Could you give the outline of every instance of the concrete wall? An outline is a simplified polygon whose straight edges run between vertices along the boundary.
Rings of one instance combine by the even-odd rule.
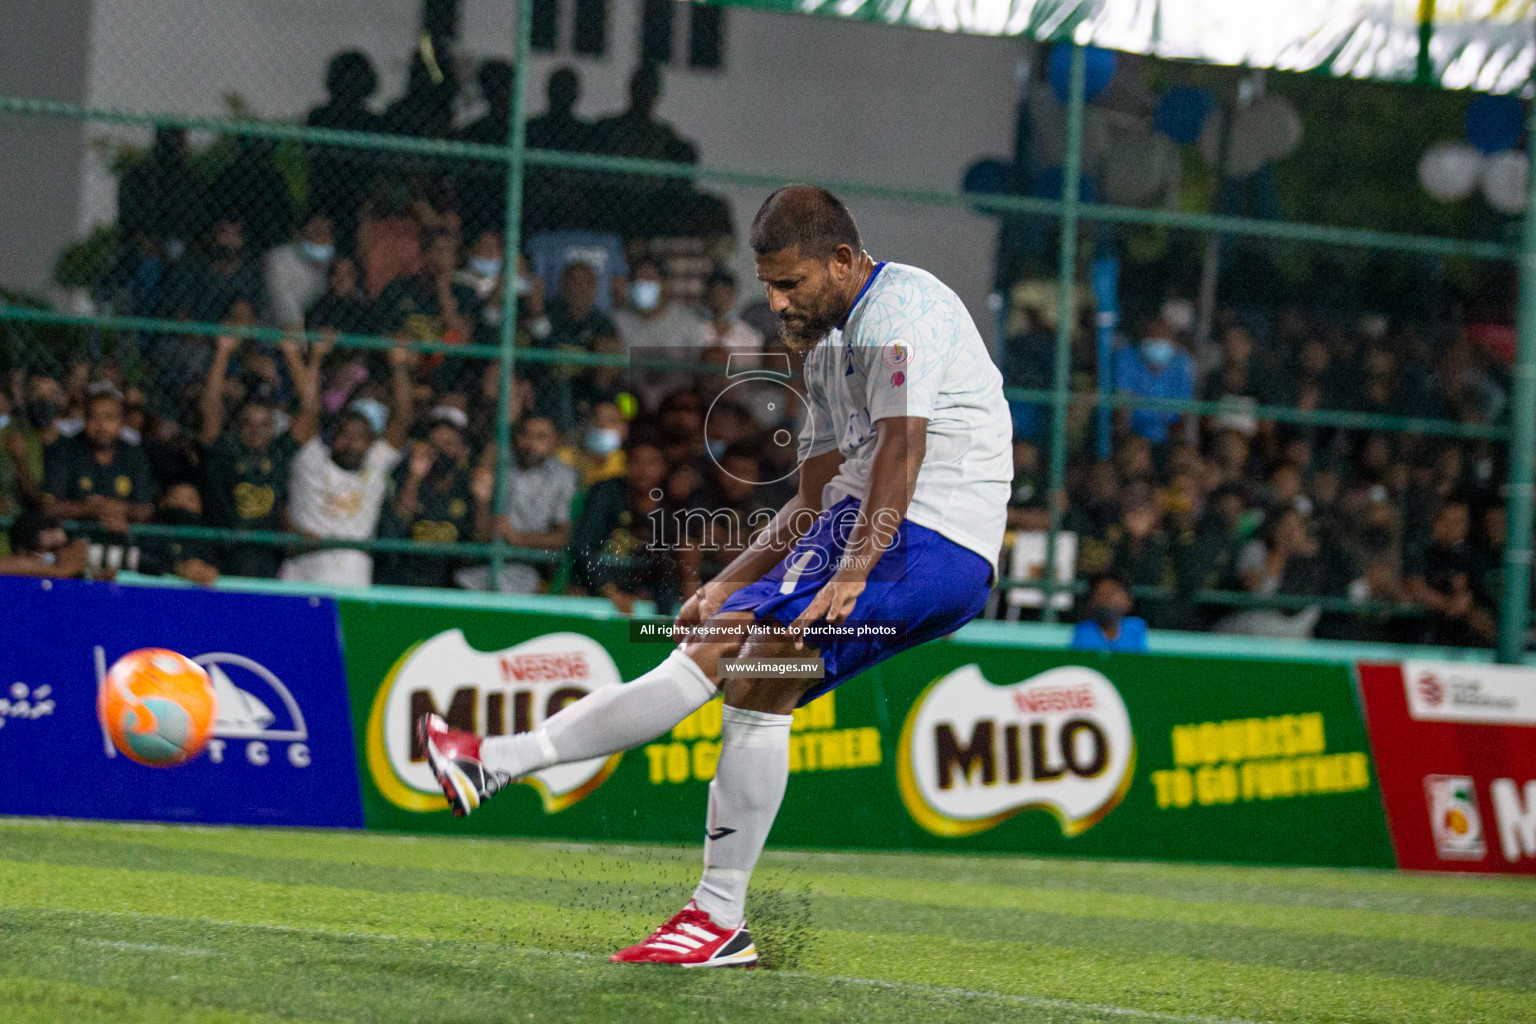
[[[79,165],[84,129],[79,122],[0,115],[0,287],[44,291],[60,249],[74,237],[78,225]],[[0,3],[0,94],[80,103],[86,99],[86,72],[92,5],[84,0],[61,0],[49,3],[27,2]]]
[[[979,155],[1010,151],[1018,43],[732,9],[727,12],[726,67],[722,72],[669,71],[660,114],[697,142],[706,165],[782,173],[802,179],[861,179],[885,184],[953,188],[966,164]],[[321,100],[324,62],[336,49],[358,47],[373,55],[384,81],[379,104],[400,92],[421,8],[416,0],[113,0],[99,4],[91,42],[89,103],[134,109],[223,114],[226,94],[237,92],[261,114],[294,117]],[[874,255],[925,265],[955,286],[981,321],[990,280],[995,223],[968,212],[857,200],[852,203]],[[609,30],[609,54],[601,60],[573,59],[563,37],[560,55],[533,58],[531,107],[542,109],[544,77],[557,64],[572,63],[583,75],[582,115],[595,118],[624,106],[627,79],[638,52],[638,2],[614,0]],[[513,7],[504,0],[464,0],[460,52],[466,63],[512,52]],[[97,156],[86,154],[79,228],[113,217],[113,184]],[[765,189],[725,189],[741,225],[748,223]],[[146,133],[93,126],[92,133],[142,139]],[[741,251],[737,270],[750,276],[750,258]],[[568,35],[571,0],[566,0],[561,34]]]

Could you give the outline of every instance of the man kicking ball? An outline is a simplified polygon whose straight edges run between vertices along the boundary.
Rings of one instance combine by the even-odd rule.
[[[982,611],[996,572],[1011,478],[1011,422],[999,373],[962,301],[938,279],[916,267],[872,261],[847,208],[825,189],[797,184],[772,193],[755,217],[750,234],[757,270],[788,346],[803,354],[807,417],[799,438],[799,490],[738,558],[686,602],[676,621],[683,642],[659,666],[627,684],[603,687],[558,712],[533,732],[482,739],[426,714],[416,728],[454,813],[463,816],[513,780],[549,766],[611,755],[659,737],[724,690],[721,744],[716,777],[710,783],[703,877],[687,906],[640,943],[613,954],[614,962],[679,964],[688,967],[749,966],[758,958],[744,919],[746,890],[786,790],[792,711],[900,651],[950,633]],[[734,659],[803,659],[769,675],[744,676],[727,672]]]

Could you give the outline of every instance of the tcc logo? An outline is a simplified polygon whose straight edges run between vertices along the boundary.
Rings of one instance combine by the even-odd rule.
[[[287,686],[271,671],[253,659],[231,652],[210,652],[191,659],[208,672],[217,698],[217,718],[206,751],[210,763],[221,764],[233,757],[240,757],[255,767],[267,766],[275,755],[296,768],[307,768],[311,761],[308,731],[302,710]],[[106,652],[99,646],[94,649],[99,688],[106,679]],[[109,758],[118,753],[104,730],[104,750]]]

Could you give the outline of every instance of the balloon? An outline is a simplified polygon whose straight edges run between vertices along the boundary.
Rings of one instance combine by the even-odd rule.
[[[1168,137],[1159,133],[1140,132],[1125,134],[1116,140],[1104,164],[1103,186],[1105,201],[1113,205],[1134,206],[1149,205],[1161,198],[1179,169],[1179,150]]]
[[[1008,192],[1012,173],[1012,163],[1000,157],[985,157],[973,162],[966,170],[963,177],[962,190],[966,192],[997,194]]]
[[[1492,155],[1485,160],[1482,170],[1482,192],[1489,205],[1501,214],[1514,215],[1524,212],[1526,206],[1529,169],[1529,160],[1525,154],[1515,151],[1506,151]]]
[[[1032,194],[1039,197],[1054,199],[1062,199],[1064,195],[1064,169],[1060,167],[1049,167],[1035,170],[1032,183]],[[1086,175],[1079,175],[1079,199],[1083,202],[1094,202],[1096,194],[1094,179]]]
[[[1466,198],[1477,185],[1484,160],[1483,155],[1467,143],[1456,141],[1443,141],[1432,146],[1421,159],[1418,169],[1418,178],[1425,191],[1440,202],[1451,202]]]
[[[1013,165],[1000,157],[984,157],[973,162],[965,171],[961,187],[963,192],[982,194],[1006,194],[1010,192],[1013,173]],[[1002,216],[1003,211],[981,206],[973,206],[975,212],[992,216]]]
[[[1233,123],[1226,170],[1228,176],[1236,178],[1248,177],[1267,165],[1289,155],[1301,141],[1302,122],[1290,101],[1278,96],[1266,96],[1238,112]],[[1201,151],[1209,163],[1215,164],[1220,139],[1212,128],[1217,122],[1211,122],[1200,139]]]
[[[1171,89],[1161,97],[1154,111],[1153,128],[1181,145],[1195,142],[1199,137],[1207,119],[1214,107],[1214,101],[1210,93],[1203,89],[1185,86],[1178,86]]]
[[[1513,149],[1519,141],[1525,122],[1524,104],[1516,97],[1507,95],[1482,95],[1468,106],[1465,116],[1466,133],[1471,144],[1484,154],[1491,154]]]
[[[1114,51],[1093,47],[1085,47],[1085,83],[1084,96],[1085,102],[1090,102],[1105,90],[1112,80],[1116,67],[1116,59]],[[1057,44],[1052,48],[1047,65],[1048,78],[1054,93],[1063,104],[1069,103],[1070,92],[1071,45]]]

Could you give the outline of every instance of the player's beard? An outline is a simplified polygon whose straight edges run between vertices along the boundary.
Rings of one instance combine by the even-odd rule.
[[[812,312],[794,318],[779,314],[780,338],[788,349],[799,353],[809,352],[846,319],[847,309],[833,308],[829,305]]]

